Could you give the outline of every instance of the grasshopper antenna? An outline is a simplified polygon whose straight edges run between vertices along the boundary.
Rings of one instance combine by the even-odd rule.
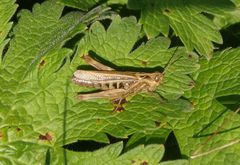
[[[181,56],[173,61],[172,60],[174,57],[179,47],[180,46],[177,46],[173,53],[173,54],[166,64],[164,68],[164,70],[163,74],[164,74],[168,67],[172,65],[171,64],[175,63],[177,61],[181,58],[183,57]]]
[[[171,60],[175,57],[174,56],[176,53],[179,47],[177,46],[175,50],[174,50],[172,55],[164,67],[164,70],[162,74],[163,74],[164,76],[165,72],[169,66],[181,58],[182,57],[180,57],[173,61]],[[159,93],[155,91],[151,91],[151,93],[150,91],[151,95],[158,99],[160,102],[166,101],[166,99],[159,94]]]

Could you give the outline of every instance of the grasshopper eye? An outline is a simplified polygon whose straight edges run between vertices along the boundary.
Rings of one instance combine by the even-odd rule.
[[[160,75],[156,75],[154,79],[157,83],[158,82],[160,81]]]

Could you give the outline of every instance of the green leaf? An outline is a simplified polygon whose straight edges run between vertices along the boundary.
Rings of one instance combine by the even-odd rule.
[[[194,53],[187,53],[187,51],[183,48],[176,48],[172,57],[166,67],[164,73],[164,78],[158,91],[160,94],[166,98],[171,99],[176,99],[183,95],[185,92],[191,90],[194,86],[194,82],[190,76],[188,76],[192,73],[193,73],[199,69],[198,58],[198,56]]]
[[[125,9],[126,0],[111,0],[107,1],[89,0],[82,1],[72,0],[47,0],[40,4],[36,3],[31,11],[23,9],[16,13],[17,17],[13,17],[14,25],[13,31],[11,28],[13,23],[9,22],[16,9],[15,1],[0,0],[0,50],[1,54],[0,71],[0,164],[20,165],[37,164],[100,164],[207,164],[230,164],[237,164],[239,160],[239,117],[237,113],[239,109],[240,84],[239,61],[240,49],[228,49],[214,53],[214,57],[208,61],[202,58],[199,65],[197,54],[190,51],[194,49],[209,58],[213,48],[213,42],[222,43],[218,28],[228,26],[238,22],[238,9],[228,0],[195,0],[191,1],[177,0],[170,1],[140,0],[129,0],[127,4],[129,8],[141,10],[141,17],[137,12]],[[161,72],[163,76],[162,82],[154,93],[143,92],[127,97],[121,112],[114,110],[114,103],[110,100],[103,99],[84,101],[76,100],[76,95],[80,92],[98,92],[92,88],[82,87],[74,84],[71,80],[74,71],[78,69],[93,69],[80,58],[88,53],[98,61],[120,71],[149,72]],[[159,161],[167,158],[169,152],[164,153],[163,146],[170,132],[174,133],[180,149],[182,157],[189,160]],[[89,140],[109,144],[105,147],[91,152],[75,152],[70,146],[82,151],[82,145],[78,146],[79,140],[84,142]],[[99,6],[86,13],[80,12],[76,10],[88,10],[98,3],[104,3],[112,6],[114,11],[122,15],[131,15],[128,17],[114,16],[109,7]],[[179,35],[185,47],[175,41],[171,42],[168,37],[170,26],[173,30],[173,34]],[[64,5],[77,8],[73,11],[65,10]],[[127,143],[111,143],[119,138]],[[238,0],[234,0],[235,6],[239,4]],[[165,37],[158,36],[161,32]],[[106,18],[111,19],[101,21]]]
[[[9,0],[1,2],[0,11],[0,63],[1,65],[2,57],[2,52],[4,48],[7,44],[9,41],[6,37],[10,30],[12,26],[12,22],[9,22],[9,21],[15,12],[17,8],[17,6],[13,0]]]
[[[183,100],[175,101],[176,104],[174,105],[170,102],[161,102],[155,97],[138,95],[130,99],[125,106],[124,104],[124,111],[120,113],[116,113],[113,109],[113,105],[109,101],[105,100],[95,100],[86,102],[81,102],[68,109],[68,116],[71,120],[66,122],[66,139],[69,139],[71,143],[74,134],[75,138],[84,140],[88,139],[95,140],[101,142],[108,142],[108,139],[105,133],[107,133],[115,137],[122,138],[127,138],[127,136],[140,130],[142,130],[146,135],[152,129],[157,129],[156,122],[159,121],[167,121],[173,118],[176,120],[181,119],[185,117],[186,113],[183,113],[184,110],[189,110],[189,103],[185,101],[187,105],[182,104]],[[151,105],[147,104],[152,101]],[[78,120],[83,119],[85,120]]]
[[[178,122],[177,127],[181,130],[176,130],[176,135],[182,151],[182,154],[189,156],[192,164],[199,164],[200,162],[204,162],[208,164],[214,164],[220,162],[233,162],[231,163],[239,162],[239,154],[235,151],[239,150],[239,139],[239,123],[240,119],[238,115],[225,107],[216,99],[219,97],[234,95],[240,95],[240,78],[239,69],[240,59],[239,57],[240,49],[228,49],[221,52],[217,52],[210,61],[204,60],[201,61],[201,68],[195,76],[196,80],[196,86],[188,95],[195,107],[195,109],[180,125]]]
[[[83,31],[85,27],[76,17],[83,18],[77,13],[71,13],[61,18],[60,17],[63,8],[64,7],[51,1],[48,1],[40,5],[34,5],[33,14],[25,10],[22,13],[18,24],[15,28],[13,33],[16,39],[12,40],[8,51],[1,66],[1,88],[0,92],[1,100],[1,109],[0,113],[1,119],[1,145],[3,149],[16,148],[13,154],[7,156],[2,152],[5,161],[14,164],[40,163],[33,157],[26,161],[35,150],[39,150],[39,158],[42,163],[49,153],[53,159],[48,160],[54,164],[58,164],[60,160],[74,157],[73,160],[80,160],[72,152],[66,151],[71,154],[64,159],[63,150],[59,147],[80,140],[93,140],[103,142],[109,142],[106,133],[116,137],[124,138],[133,133],[140,130],[155,129],[156,127],[155,121],[159,121],[168,120],[165,113],[169,113],[169,118],[182,118],[186,115],[181,110],[189,108],[180,106],[183,100],[175,101],[175,105],[168,101],[154,97],[138,95],[131,99],[124,107],[127,110],[122,113],[113,112],[112,104],[107,100],[77,103],[75,97],[77,90],[75,90],[76,86],[69,82],[72,75],[72,71],[69,67],[69,57],[72,51],[61,47],[67,40],[79,32]],[[100,33],[98,37],[106,35],[105,40],[98,40],[107,44],[102,47],[96,47],[96,52],[106,51],[107,59],[114,59],[114,55],[118,53],[121,59],[128,57],[130,52],[138,37],[140,28],[134,17],[124,18],[116,17],[106,32]],[[167,49],[170,44],[168,40],[163,39],[163,44],[161,47]],[[94,32],[100,29],[92,30],[94,26],[102,27],[100,23],[96,23],[91,26],[90,32]],[[128,38],[127,42],[122,42],[120,46],[117,38]],[[23,145],[27,145],[28,152],[21,152]],[[93,37],[88,34],[85,39]],[[155,105],[148,105],[152,101]],[[81,47],[86,40],[80,43]],[[50,10],[49,6],[55,8]],[[35,22],[30,25],[29,22]],[[88,18],[84,17],[84,21]],[[28,38],[25,42],[24,38]],[[125,157],[132,156],[130,154]],[[148,161],[156,161],[145,159]]]
[[[92,164],[97,164],[101,165],[108,164],[113,164],[117,163],[116,161],[120,154],[123,148],[123,146],[122,142],[117,142],[119,143],[112,144],[108,146],[93,152],[83,152],[79,153],[78,159],[81,164],[91,165]]]
[[[66,15],[60,19],[61,14],[64,7],[52,1],[48,1],[41,5],[36,4],[33,9],[33,13],[28,12],[30,11],[25,10],[21,12],[19,23],[14,30],[15,37],[10,43],[10,47],[6,54],[1,66],[2,70],[2,79],[6,79],[2,83],[2,88],[9,85],[9,83],[13,85],[8,89],[9,94],[17,90],[16,88],[20,82],[24,81],[25,78],[33,71],[40,61],[46,54],[50,52],[58,49],[68,40],[78,33],[83,32],[86,28],[86,21],[90,21],[89,19],[100,11],[95,11],[96,13],[91,13],[91,15],[84,16],[79,13],[70,13]],[[9,74],[13,75],[11,79],[7,78]],[[48,9],[50,5],[52,8]]]
[[[208,0],[200,1],[196,0],[187,2],[182,0],[168,1],[141,1],[141,5],[137,4],[139,2],[132,0],[128,1],[130,9],[132,7],[135,9],[141,8],[141,21],[143,24],[144,30],[149,38],[156,37],[160,32],[167,37],[170,25],[173,30],[177,36],[179,36],[183,43],[186,47],[188,51],[193,51],[191,50],[196,49],[199,54],[203,55],[209,59],[210,58],[214,48],[212,42],[222,43],[222,39],[217,27],[212,21],[201,13],[206,12],[214,15],[218,15],[224,13],[235,10],[233,4],[227,0],[222,0],[220,3],[218,0],[212,1],[206,1]],[[132,6],[139,6],[136,8]]]
[[[128,1],[127,5],[129,9],[142,9],[144,6],[145,4],[146,6],[147,2],[146,0],[128,0]]]
[[[141,17],[140,22],[143,24],[144,30],[148,38],[153,38],[157,36],[160,32],[166,37],[168,36],[169,30],[169,19],[165,16],[164,16],[159,8],[155,7],[151,9],[149,8],[143,8],[141,12]]]
[[[158,164],[160,165],[187,165],[190,163],[186,160],[175,160],[173,161],[165,161]]]
[[[161,145],[148,145],[146,146],[142,145],[120,155],[123,145],[122,143],[116,143],[106,147],[93,152],[85,152],[79,153],[79,157],[78,161],[82,163],[79,164],[89,165],[94,164],[102,165],[109,164],[119,165],[124,164],[132,164],[137,165],[142,163],[153,164],[157,164],[160,160],[163,155],[164,151],[164,147]]]
[[[215,17],[214,19],[214,23],[220,28],[225,28],[236,23],[240,22],[240,9],[238,8],[235,9],[235,10],[228,12],[226,12],[220,15]]]
[[[26,142],[20,141],[18,142],[12,142],[6,145],[1,143],[0,146],[1,150],[0,151],[0,159],[1,164],[8,164],[25,165],[30,164],[34,165],[39,164],[44,164],[44,162],[47,150],[48,150],[48,147],[43,145],[34,144],[30,142]]]
[[[129,0],[109,0],[106,2],[110,5],[115,4],[119,4],[117,5],[122,4],[127,4],[127,1]]]
[[[134,66],[144,67],[156,67],[161,66],[164,70],[164,77],[162,81],[160,86],[157,91],[162,97],[169,99],[177,99],[185,93],[183,92],[190,90],[194,85],[193,81],[189,75],[199,69],[198,60],[198,56],[193,53],[188,53],[184,48],[176,47],[178,48],[167,49],[170,43],[166,38],[159,38],[150,40],[144,45],[143,45],[130,54],[129,58],[133,60],[131,61]],[[121,61],[119,58],[118,60],[120,63]],[[126,63],[126,59],[124,62]]]
[[[141,130],[132,135],[128,141],[125,147],[125,149],[129,150],[139,145],[143,144],[147,145],[148,144],[164,144],[168,136],[171,131],[171,129],[161,128],[162,127],[168,123],[163,123],[159,121],[155,121],[155,123],[156,127],[154,129],[150,129],[142,131]]]
[[[120,156],[117,161],[120,164],[141,164],[157,164],[160,160],[162,157],[164,153],[164,147],[161,145],[153,144],[151,145],[146,145],[148,146],[141,145],[135,148]]]
[[[133,17],[124,18],[116,17],[112,22],[107,30],[98,22],[94,23],[90,28],[89,33],[81,41],[79,45],[79,55],[87,54],[92,51],[100,58],[111,62],[120,69],[119,66],[130,67],[141,67],[143,70],[146,66],[149,67],[168,66],[165,71],[165,74],[171,78],[182,75],[183,79],[177,80],[170,80],[166,77],[166,85],[168,81],[179,83],[190,80],[185,78],[186,74],[195,72],[198,67],[197,63],[197,58],[193,55],[191,59],[182,48],[177,52],[176,57],[173,55],[176,49],[167,50],[171,42],[166,38],[159,38],[148,41],[147,43],[142,45],[130,53],[132,48],[135,43],[140,32],[139,27]],[[108,113],[113,110],[113,106],[108,101],[100,100],[87,101],[81,102],[71,109],[76,112],[72,114],[72,118],[82,118],[81,116],[94,116],[94,118],[86,118],[83,123],[79,123],[78,132],[83,131],[82,138],[89,137],[102,142],[106,141],[106,137],[104,137],[104,132],[111,134],[112,136],[124,138],[129,135],[140,130],[152,129],[156,128],[155,121],[167,121],[171,118],[183,118],[186,114],[182,112],[192,110],[192,105],[185,100],[161,100],[158,95],[157,97],[146,95],[139,95],[130,99],[124,107],[125,111],[115,116],[112,116]],[[72,63],[72,68],[77,68],[83,63],[77,55]],[[161,93],[161,89],[167,89],[164,84],[158,88]],[[80,91],[84,91],[83,88],[76,87],[76,92]],[[183,92],[176,97],[175,90],[173,94],[175,99],[181,96]],[[92,130],[98,130],[97,132],[89,131],[90,125]],[[171,76],[171,72],[176,72],[176,75]],[[184,92],[183,86],[178,89]],[[175,66],[179,66],[179,70],[176,70]],[[96,126],[95,122],[100,123]],[[151,105],[147,104],[151,101]],[[169,61],[171,63],[167,65]],[[187,81],[185,84],[189,84]]]
[[[113,21],[106,31],[104,29],[103,25],[98,22],[94,23],[90,28],[90,30],[91,34],[86,37],[87,42],[91,45],[91,49],[96,52],[95,53],[99,55],[103,55],[109,60],[115,60],[116,57],[121,58],[125,58],[131,50],[137,39],[140,31],[140,26],[138,25],[135,17],[124,18],[122,19],[118,16],[116,16],[113,20]]]
[[[95,164],[99,165],[112,164],[116,165],[129,164],[135,164],[137,165],[142,163],[155,164],[159,162],[163,155],[164,151],[164,147],[161,145],[148,145],[146,146],[142,145],[122,154],[121,154],[123,147],[122,142],[116,143],[100,149],[93,152],[75,152],[67,150],[60,148],[56,148],[52,149],[45,145],[36,144],[25,142],[15,142],[8,146],[4,145],[0,145],[1,148],[0,153],[1,163],[6,164],[18,164],[25,165],[30,164],[32,165],[43,164],[47,162],[53,164],[57,165],[66,163],[70,164],[74,164],[77,162],[82,165],[90,165]],[[184,164],[184,161],[180,160],[176,160],[178,161],[173,161],[179,164]],[[8,159],[9,155],[13,159]],[[165,162],[168,164],[171,162]]]
[[[67,6],[80,9],[81,10],[86,11],[90,8],[97,4],[100,0],[57,0]]]
[[[14,38],[11,42],[8,50],[0,66],[0,99],[0,132],[1,158],[6,162],[12,164],[35,164],[44,163],[47,151],[51,150],[51,156],[58,160],[63,156],[61,147],[66,143],[70,141],[72,142],[77,140],[79,134],[75,131],[75,135],[70,135],[66,140],[65,131],[66,111],[75,100],[69,84],[73,72],[69,69],[69,57],[72,53],[72,50],[65,48],[61,48],[67,41],[77,34],[84,31],[88,23],[99,16],[99,10],[101,7],[83,15],[77,12],[71,12],[61,18],[63,6],[55,3],[54,1],[47,1],[39,5],[35,4],[31,14],[28,10],[23,10],[20,15],[20,19],[13,32]],[[31,156],[35,151],[39,151],[38,155]],[[74,153],[68,157],[74,156]],[[28,150],[25,153],[24,149]]]
[[[28,142],[16,142],[8,145],[8,146],[0,144],[1,149],[0,152],[0,159],[2,164],[17,164],[26,165],[51,164],[56,165],[68,163],[69,164],[76,164],[76,162],[80,162],[77,164],[99,164],[99,165],[113,162],[117,162],[117,159],[123,147],[122,143],[117,143],[98,150],[94,152],[75,152],[71,151],[58,147],[52,148],[44,144],[36,144]]]
[[[196,57],[189,58],[181,47],[175,57],[174,53],[176,48],[168,50],[170,43],[169,39],[165,38],[159,38],[151,40],[131,52],[133,46],[137,40],[139,33],[139,27],[133,17],[124,18],[116,17],[112,22],[107,30],[98,22],[94,23],[87,34],[79,44],[77,55],[90,54],[98,54],[94,57],[101,59],[104,59],[103,62],[109,61],[110,65],[116,66],[116,69],[122,69],[122,70],[135,67],[142,67],[140,68],[136,68],[135,71],[144,70],[146,66],[154,71],[154,67],[160,66],[161,67],[168,66],[164,72],[172,79],[175,75],[171,76],[171,72],[176,72],[176,75],[186,76],[190,73],[195,72],[198,67]],[[69,128],[68,130],[75,132],[83,132],[79,138],[92,138],[90,139],[104,142],[108,142],[105,133],[111,134],[113,136],[121,138],[125,138],[129,135],[140,130],[146,131],[143,133],[146,134],[147,130],[156,128],[155,121],[167,121],[171,119],[183,118],[186,114],[182,112],[192,110],[192,105],[188,101],[180,99],[178,100],[161,100],[158,95],[152,96],[148,94],[141,94],[127,99],[128,102],[124,106],[124,112],[112,116],[113,106],[108,100],[100,100],[82,101],[77,104],[68,111],[73,111],[69,116],[75,120],[85,117],[85,121],[79,121],[80,127]],[[77,56],[76,56],[72,62],[72,68],[84,67],[85,63]],[[75,92],[82,92],[86,91],[86,88],[81,88],[76,85]],[[182,79],[175,83],[180,83],[186,79]],[[186,90],[181,86],[179,90]],[[174,92],[174,99],[178,98]],[[176,65],[180,68],[176,70]],[[90,118],[86,116],[95,116]],[[151,101],[151,105],[147,104]],[[174,81],[176,80],[166,80],[169,81]],[[144,63],[140,61],[145,61]],[[159,88],[161,91],[161,86]]]

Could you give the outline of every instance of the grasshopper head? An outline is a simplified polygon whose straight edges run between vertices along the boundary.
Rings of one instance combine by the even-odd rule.
[[[150,80],[148,84],[149,86],[148,91],[155,91],[157,87],[158,87],[162,80],[163,76],[163,74],[159,72],[154,72],[156,73],[151,73],[153,74],[149,75]]]
[[[159,72],[156,72],[152,74],[152,78],[155,82],[160,83],[158,82],[162,81],[163,74]]]

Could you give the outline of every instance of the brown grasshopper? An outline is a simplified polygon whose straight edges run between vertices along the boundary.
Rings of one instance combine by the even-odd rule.
[[[163,78],[163,74],[159,72],[149,73],[138,72],[120,71],[116,71],[113,69],[100,63],[92,58],[88,55],[83,56],[84,61],[99,70],[94,71],[84,70],[79,70],[75,71],[72,79],[76,84],[89,87],[93,87],[102,91],[96,93],[82,94],[78,94],[78,99],[83,100],[88,100],[93,99],[104,98],[114,100],[118,100],[118,105],[120,105],[123,100],[130,95],[134,95],[138,93],[143,91],[147,92],[151,92],[155,91],[160,84]],[[121,109],[121,107],[117,106],[116,109]]]

